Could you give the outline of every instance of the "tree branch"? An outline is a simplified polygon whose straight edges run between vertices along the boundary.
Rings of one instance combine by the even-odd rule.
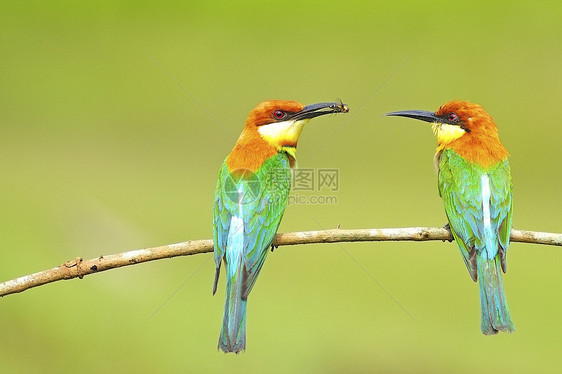
[[[28,289],[61,280],[77,278],[81,278],[87,275],[125,266],[161,259],[199,254],[213,251],[213,240],[195,240],[157,247],[129,251],[100,257],[88,260],[77,258],[66,262],[60,266],[0,283],[0,296],[22,292]],[[281,233],[276,235],[273,243],[274,247],[290,245],[324,243],[374,241],[425,241],[434,240],[449,241],[453,240],[451,233],[446,228],[417,227],[413,228],[367,229],[350,230],[332,229],[333,230]],[[518,230],[512,229],[511,234],[511,241],[516,242],[562,246],[562,234]]]

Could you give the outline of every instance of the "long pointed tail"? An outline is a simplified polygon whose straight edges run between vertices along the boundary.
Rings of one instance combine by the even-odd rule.
[[[486,259],[477,253],[477,261],[478,275],[480,287],[481,309],[482,310],[481,325],[482,332],[487,335],[495,334],[499,331],[506,332],[514,332],[515,330],[510,318],[509,311],[503,288],[499,255],[490,260]]]
[[[239,274],[227,280],[227,289],[225,307],[222,330],[219,339],[218,348],[227,353],[231,352],[238,353],[246,349],[246,315],[247,299],[242,299],[241,284],[241,275]]]

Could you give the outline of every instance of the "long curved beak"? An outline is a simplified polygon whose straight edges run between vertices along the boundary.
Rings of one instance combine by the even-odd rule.
[[[426,111],[416,110],[409,110],[405,111],[401,111],[386,113],[385,116],[398,116],[410,118],[432,123],[435,122],[441,122],[441,119],[434,114],[436,113]]]
[[[322,115],[336,113],[346,113],[350,111],[347,105],[342,103],[327,102],[325,103],[319,103],[306,106],[300,111],[295,114],[292,119],[300,120],[305,119],[309,119],[317,117]]]

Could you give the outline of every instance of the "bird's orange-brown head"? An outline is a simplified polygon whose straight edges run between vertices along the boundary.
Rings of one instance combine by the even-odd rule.
[[[245,127],[233,150],[227,159],[227,164],[230,170],[244,169],[255,171],[261,166],[266,159],[282,151],[288,153],[293,166],[296,156],[296,147],[304,125],[317,116],[334,113],[345,113],[349,111],[348,107],[341,103],[321,103],[306,106],[296,101],[270,100],[261,103],[251,111],[246,121]]]
[[[432,123],[433,131],[438,140],[437,157],[445,148],[451,148],[457,153],[472,162],[476,162],[482,166],[487,167],[505,159],[509,154],[500,142],[497,128],[492,118],[480,105],[464,101],[452,101],[442,105],[436,112],[431,112],[415,110],[387,113],[386,116],[399,116],[412,118]]]

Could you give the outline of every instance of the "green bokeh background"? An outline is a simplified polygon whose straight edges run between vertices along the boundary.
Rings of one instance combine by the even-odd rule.
[[[272,98],[297,100],[308,104],[342,98],[352,113],[314,120],[305,130],[298,145],[300,168],[336,168],[340,170],[336,205],[299,204],[288,207],[280,231],[344,228],[442,226],[445,222],[432,161],[435,141],[429,127],[420,122],[382,117],[383,112],[405,109],[435,109],[446,100],[465,99],[482,104],[497,121],[503,143],[510,150],[515,196],[514,228],[562,232],[560,188],[562,184],[560,105],[562,98],[562,4],[554,1],[472,1],[468,2],[350,1],[317,2],[229,1],[200,2],[96,1],[8,2],[0,3],[0,246],[0,279],[6,280],[55,266],[75,257],[89,258],[133,249],[211,237],[212,202],[218,167],[233,145],[248,112],[260,101]],[[405,243],[380,242],[283,247],[270,255],[250,298],[248,320],[248,350],[239,356],[217,353],[216,346],[224,304],[224,278],[215,297],[210,296],[214,269],[211,254],[157,261],[41,287],[0,299],[0,372],[320,372],[325,373],[408,372],[559,372],[562,366],[561,343],[562,285],[560,248],[512,243],[505,286],[517,333],[486,338],[480,332],[478,287],[471,281],[454,244],[435,242]]]

